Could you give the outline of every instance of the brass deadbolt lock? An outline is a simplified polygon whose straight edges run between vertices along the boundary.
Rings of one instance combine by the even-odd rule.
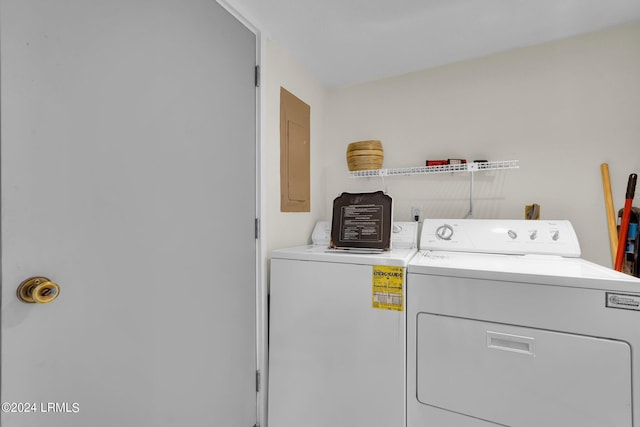
[[[57,298],[60,293],[60,289],[59,285],[51,281],[45,277],[38,276],[27,279],[20,284],[17,290],[18,299],[26,303],[48,304]]]

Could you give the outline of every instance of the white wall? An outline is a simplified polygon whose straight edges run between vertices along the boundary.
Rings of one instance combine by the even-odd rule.
[[[385,151],[384,167],[423,165],[426,159],[459,157],[469,159],[520,160],[520,169],[475,174],[475,218],[523,218],[525,204],[540,203],[542,219],[570,219],[580,238],[584,257],[604,265],[612,265],[600,171],[601,162],[609,162],[616,210],[623,206],[628,174],[640,171],[640,22],[600,32],[350,87],[334,89],[328,95],[325,140],[315,142],[314,160],[319,144],[323,147],[322,158],[314,163],[314,202],[314,212],[329,212],[333,198],[343,191],[375,190],[384,187],[380,179],[356,179],[348,177],[345,156],[347,143],[365,139],[382,139]],[[422,207],[427,217],[462,217],[468,212],[469,176],[449,175],[386,178],[387,189],[394,199],[396,219],[408,220],[411,206]],[[324,201],[316,191],[324,186]],[[282,232],[277,228],[270,233]]]
[[[324,143],[325,115],[327,91],[320,83],[275,43],[267,41],[266,63],[264,80],[266,85],[266,138],[263,155],[266,207],[264,222],[267,256],[270,256],[271,249],[306,244],[310,241],[311,232],[316,221],[325,214],[326,205],[324,183],[318,171]],[[280,212],[280,87],[286,89],[311,106],[311,213]]]

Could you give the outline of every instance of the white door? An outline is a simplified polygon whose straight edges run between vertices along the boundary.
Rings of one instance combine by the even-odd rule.
[[[1,80],[2,277],[1,364],[2,426],[92,427],[191,426],[250,427],[256,423],[256,318],[255,314],[256,252],[254,221],[256,214],[255,82],[256,37],[213,0],[0,0]],[[25,278],[41,275],[60,285],[60,297],[46,305],[19,302],[15,289]]]

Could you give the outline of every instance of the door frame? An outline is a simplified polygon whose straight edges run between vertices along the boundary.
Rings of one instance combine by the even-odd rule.
[[[266,242],[264,230],[266,229],[266,202],[262,196],[266,191],[266,183],[262,176],[262,171],[266,170],[262,154],[265,148],[266,134],[266,93],[263,64],[266,64],[266,39],[263,32],[257,24],[247,17],[246,11],[240,11],[234,7],[226,0],[215,0],[227,11],[256,36],[256,65],[260,71],[256,79],[256,166],[256,218],[257,222],[256,259],[256,338],[257,396],[257,426],[268,427],[267,416],[268,386],[268,304]]]

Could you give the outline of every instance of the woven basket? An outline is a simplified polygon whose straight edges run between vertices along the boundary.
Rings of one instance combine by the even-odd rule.
[[[381,141],[377,140],[368,140],[364,141],[354,142],[349,144],[346,152],[348,168],[351,171],[381,169],[383,163],[384,153]]]

